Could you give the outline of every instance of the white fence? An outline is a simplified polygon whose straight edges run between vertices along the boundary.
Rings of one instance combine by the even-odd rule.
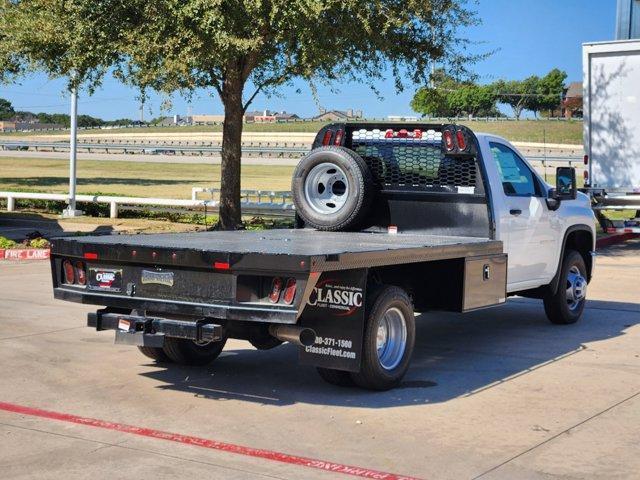
[[[108,204],[110,208],[110,218],[117,218],[119,210],[128,207],[133,210],[138,210],[140,206],[159,211],[172,211],[176,209],[218,212],[219,200],[199,200],[194,198],[190,199],[170,199],[135,197],[127,197],[96,195],[77,195],[75,200],[79,203],[87,203]],[[243,192],[242,207],[243,213],[270,216],[293,216],[295,210],[293,204],[284,200],[278,203],[253,201],[255,191]],[[0,191],[0,198],[7,199],[7,211],[12,212],[16,210],[16,200],[25,199],[33,200],[66,201],[70,198],[65,194],[59,194]]]

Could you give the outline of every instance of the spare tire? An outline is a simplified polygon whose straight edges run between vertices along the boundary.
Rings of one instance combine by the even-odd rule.
[[[364,160],[356,153],[343,147],[328,146],[314,149],[299,162],[294,173],[292,183],[292,194],[297,213],[307,226],[320,230],[337,231],[355,229],[361,224],[368,212],[372,203],[374,186],[371,173]]]

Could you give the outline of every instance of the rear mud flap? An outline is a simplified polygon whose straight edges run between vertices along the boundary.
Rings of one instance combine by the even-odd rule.
[[[300,317],[299,325],[313,329],[316,334],[315,345],[299,348],[299,362],[304,364],[333,369],[356,372],[360,370],[364,328],[367,269],[325,272],[319,277],[308,298]]]

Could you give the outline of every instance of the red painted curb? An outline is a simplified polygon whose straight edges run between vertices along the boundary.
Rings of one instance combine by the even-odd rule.
[[[616,244],[621,243],[627,240],[638,236],[638,234],[632,233],[624,233],[620,234],[611,235],[606,237],[602,237],[596,240],[596,249],[604,248]]]
[[[383,480],[421,480],[415,477],[404,476],[391,473],[304,457],[279,452],[248,447],[198,437],[167,432],[124,424],[28,407],[10,403],[0,402],[0,410],[20,414],[117,431],[125,433],[169,441],[190,445],[273,461],[363,478]]]
[[[45,260],[50,258],[50,249],[35,249],[32,248],[28,249],[0,249],[0,260],[10,260],[14,261],[27,260]]]

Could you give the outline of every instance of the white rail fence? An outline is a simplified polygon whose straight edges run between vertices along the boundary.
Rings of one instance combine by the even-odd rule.
[[[110,208],[110,218],[117,218],[119,210],[138,210],[142,208],[157,211],[173,211],[187,210],[217,213],[219,201],[214,199],[200,200],[195,198],[195,193],[193,199],[171,199],[136,197],[128,197],[97,195],[77,195],[75,200],[79,203],[85,203],[108,204]],[[283,194],[286,192],[269,192],[273,195],[261,194],[257,191],[243,191],[242,206],[243,213],[251,215],[278,216],[293,216],[295,210],[293,204]],[[0,191],[0,198],[5,198],[7,203],[6,210],[10,212],[16,211],[16,200],[68,201],[69,196],[64,194],[17,192]],[[267,198],[271,199],[277,197],[276,193],[282,197],[282,202],[265,202],[255,199]],[[211,191],[216,189],[207,189]]]

